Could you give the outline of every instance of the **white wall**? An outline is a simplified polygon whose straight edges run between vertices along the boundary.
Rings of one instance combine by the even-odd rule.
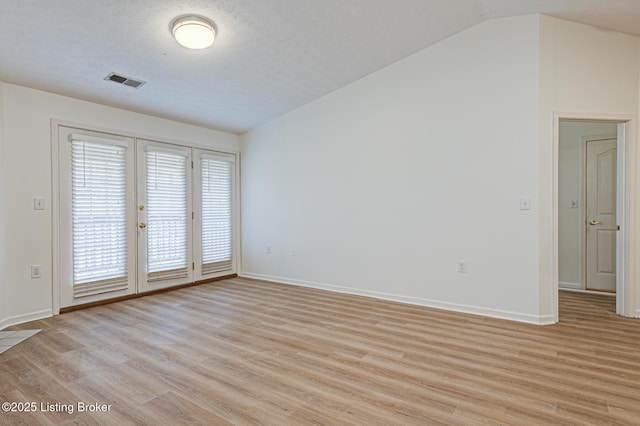
[[[243,136],[242,208],[243,238],[243,275],[532,322],[544,322],[539,310],[538,243],[538,16],[528,16],[487,21],[251,131]],[[519,198],[532,196],[532,211],[519,211]],[[468,262],[468,274],[457,273],[458,260]],[[265,254],[269,245],[273,254]]]
[[[579,113],[587,117],[595,115],[628,115],[636,117],[638,113],[640,70],[640,38],[545,16],[540,16],[540,55],[539,174],[540,202],[541,214],[539,219],[540,233],[540,290],[541,312],[554,312],[554,278],[553,204],[554,146],[554,113]],[[637,121],[634,117],[631,142],[634,147],[637,143]],[[632,159],[632,170],[636,169],[640,164],[636,149]],[[637,248],[640,241],[633,236],[633,243]],[[636,291],[638,302],[640,307],[640,291]],[[634,275],[635,288],[640,280]],[[640,259],[634,258],[633,267]],[[640,197],[636,197],[636,201],[640,202]]]
[[[2,84],[4,91],[4,174],[7,184],[0,215],[4,215],[5,231],[4,273],[2,279],[6,286],[7,296],[7,306],[5,322],[15,323],[38,317],[50,315],[52,307],[52,195],[51,124],[52,118],[105,129],[109,129],[166,140],[180,141],[197,145],[233,151],[239,150],[238,136],[104,106],[9,84]],[[30,279],[30,264],[41,264],[43,276],[38,279]],[[46,209],[42,211],[33,211],[33,199],[36,195],[44,197]]]
[[[607,135],[616,135],[618,126],[614,123],[582,122],[561,122],[559,130],[559,154],[558,158],[559,168],[558,193],[558,216],[559,248],[558,252],[559,262],[559,279],[560,285],[570,288],[583,288],[580,271],[582,262],[582,254],[580,240],[580,234],[584,225],[580,222],[581,212],[584,206],[581,181],[581,172],[582,152],[580,148],[582,138],[586,136]],[[577,201],[577,208],[571,208],[571,201]]]

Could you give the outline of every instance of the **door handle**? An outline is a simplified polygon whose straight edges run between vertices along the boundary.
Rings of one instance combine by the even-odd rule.
[[[598,225],[602,223],[599,221],[597,221],[593,219],[592,218],[589,222],[590,225]]]
[[[147,227],[147,224],[145,223],[140,223],[139,226],[139,228],[143,229]]]

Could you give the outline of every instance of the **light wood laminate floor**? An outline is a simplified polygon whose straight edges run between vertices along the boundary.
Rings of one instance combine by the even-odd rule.
[[[550,424],[640,424],[640,321],[614,315],[615,298],[560,292],[561,323],[551,326],[536,326],[285,285],[237,278],[74,312],[9,328],[13,330],[38,328],[41,332],[0,355],[0,402],[36,402],[36,413],[0,412],[0,424],[111,424],[115,425],[138,424],[164,425],[187,424],[333,424],[446,425],[505,424],[521,425]],[[78,402],[102,408],[110,406],[106,412],[78,412]]]

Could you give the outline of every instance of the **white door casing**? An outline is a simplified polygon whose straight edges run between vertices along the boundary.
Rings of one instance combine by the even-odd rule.
[[[586,142],[585,187],[585,237],[585,287],[589,290],[616,292],[616,248],[617,226],[616,222],[617,180],[617,174],[616,165],[617,161],[616,138],[600,139],[589,138]]]
[[[635,300],[639,281],[635,260],[640,246],[636,242],[636,212],[640,203],[637,195],[638,177],[635,165],[638,161],[637,146],[637,114],[627,114],[554,112],[553,145],[551,150],[553,166],[551,172],[554,183],[548,187],[542,187],[542,198],[548,197],[552,202],[552,213],[551,222],[546,222],[544,217],[540,217],[542,225],[551,225],[551,228],[541,227],[541,241],[545,242],[541,251],[541,288],[550,298],[550,312],[548,323],[555,323],[559,321],[558,287],[559,268],[558,219],[559,203],[558,198],[559,158],[559,130],[561,121],[582,121],[613,122],[617,124],[617,224],[621,226],[616,239],[617,252],[616,257],[616,313],[623,316],[640,318],[640,304]]]

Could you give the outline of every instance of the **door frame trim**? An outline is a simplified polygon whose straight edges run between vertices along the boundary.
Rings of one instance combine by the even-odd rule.
[[[60,286],[59,267],[60,257],[59,253],[60,229],[60,198],[59,200],[60,187],[59,176],[60,178],[59,163],[59,127],[63,125],[63,122],[52,118],[50,123],[52,169],[51,170],[52,208],[52,270],[52,314],[57,316],[60,312]]]
[[[616,313],[628,317],[636,316],[635,290],[636,284],[634,263],[630,259],[636,259],[636,247],[630,242],[635,241],[635,208],[638,198],[635,194],[638,187],[636,180],[636,167],[629,167],[638,163],[637,158],[636,137],[637,119],[634,115],[618,114],[599,114],[560,112],[554,112],[553,159],[553,183],[552,212],[553,220],[552,231],[552,280],[551,305],[554,322],[558,322],[559,318],[558,298],[559,284],[559,234],[558,229],[559,217],[558,213],[559,209],[558,189],[559,181],[559,126],[561,121],[568,121],[613,122],[618,124],[617,139],[617,222],[621,226],[616,245],[616,264],[617,268],[616,285]]]

